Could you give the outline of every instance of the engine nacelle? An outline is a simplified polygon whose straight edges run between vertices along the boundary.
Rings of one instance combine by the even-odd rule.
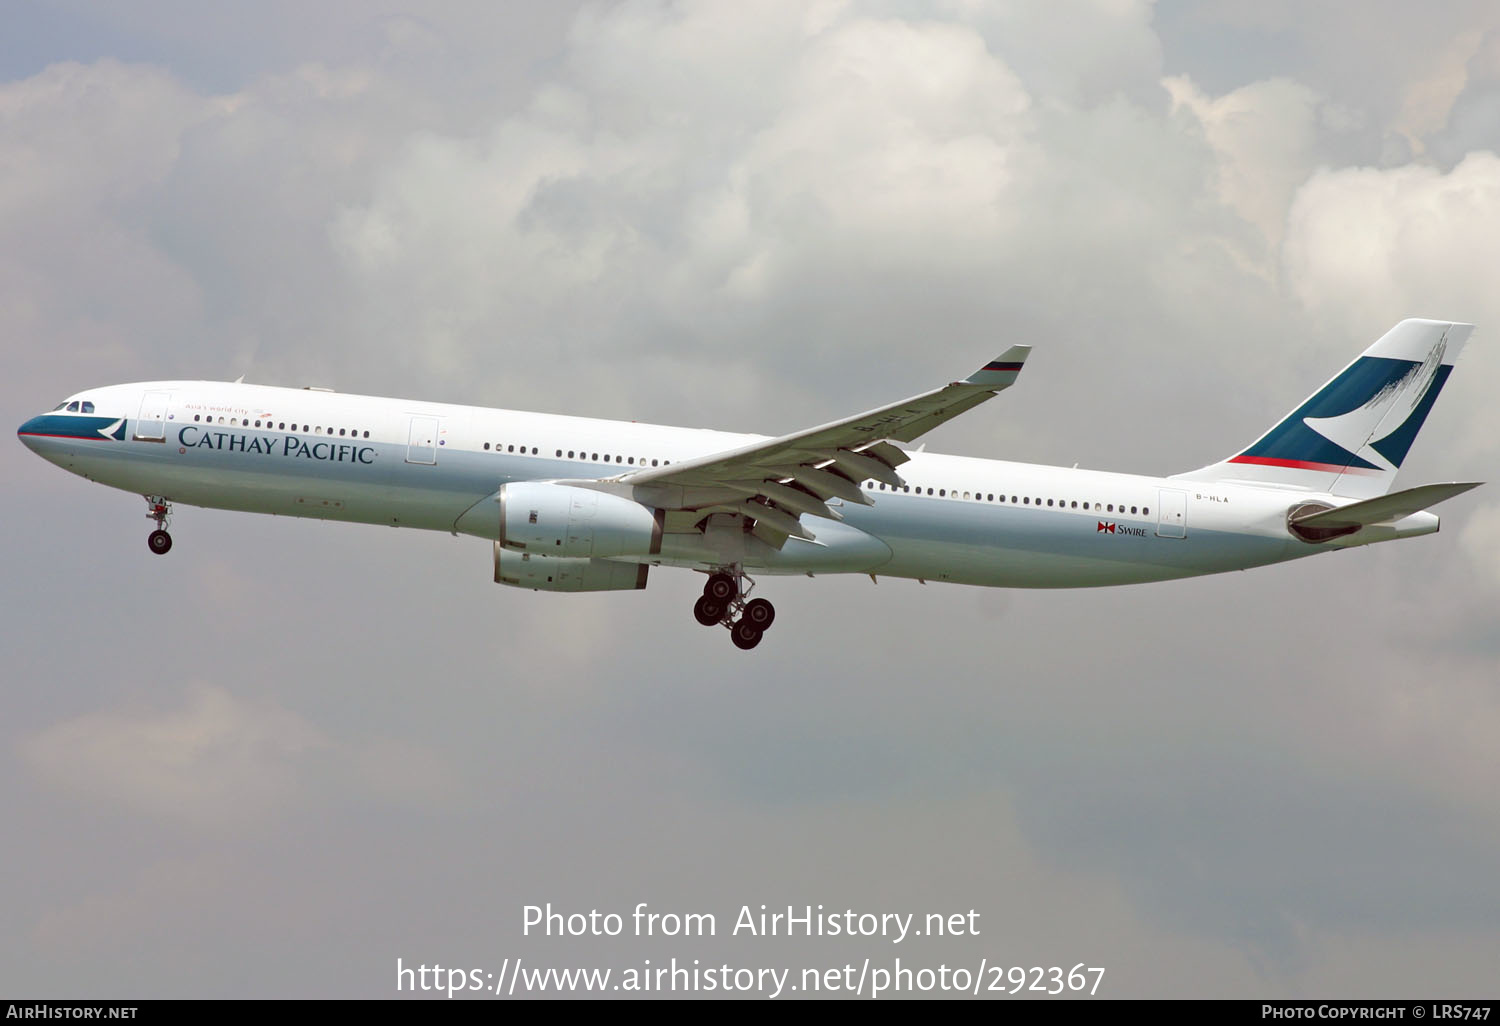
[[[495,578],[496,583],[536,590],[567,592],[637,590],[646,588],[649,567],[644,564],[619,563],[603,559],[558,557],[533,554],[506,549],[497,541],[494,546]]]
[[[613,494],[575,486],[536,482],[518,482],[505,485],[499,492],[499,545],[507,549],[552,557],[589,558],[656,555],[661,551],[663,514],[633,501]]]

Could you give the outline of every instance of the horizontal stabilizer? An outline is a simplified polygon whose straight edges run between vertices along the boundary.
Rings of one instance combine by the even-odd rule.
[[[1300,527],[1334,528],[1367,526],[1394,522],[1479,486],[1483,482],[1461,482],[1423,485],[1335,508],[1292,518],[1292,522]]]

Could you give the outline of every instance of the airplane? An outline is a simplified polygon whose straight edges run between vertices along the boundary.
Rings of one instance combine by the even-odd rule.
[[[21,425],[17,435],[37,455],[90,480],[143,495],[156,528],[147,539],[153,554],[173,547],[167,528],[175,504],[445,531],[490,539],[495,582],[544,592],[642,590],[653,566],[688,568],[708,575],[693,612],[699,624],[725,626],[739,649],[754,649],[776,617],[771,602],[750,596],[757,575],[850,574],[1009,588],[1074,588],[1150,582],[1252,568],[1335,550],[1437,532],[1440,519],[1427,508],[1479,485],[1477,481],[1390,490],[1473,325],[1458,322],[1404,319],[1254,443],[1218,463],[1164,478],[929,453],[909,443],[1015,384],[1031,348],[1016,344],[962,380],[844,419],[775,437],[337,393],[328,389],[201,381],[168,381],[115,385],[80,392]]]

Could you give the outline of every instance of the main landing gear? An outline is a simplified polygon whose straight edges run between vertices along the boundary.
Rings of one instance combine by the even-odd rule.
[[[171,518],[171,505],[165,498],[160,496],[145,496],[149,509],[147,516],[157,524],[157,528],[148,537],[148,546],[153,554],[165,555],[172,548],[172,539],[166,528]]]
[[[723,625],[729,629],[734,645],[743,650],[752,649],[758,645],[764,633],[775,620],[775,607],[766,599],[753,599],[746,601],[745,597],[754,586],[754,582],[737,566],[731,571],[721,570],[712,574],[704,587],[704,594],[696,603],[693,610],[696,621],[705,626]]]

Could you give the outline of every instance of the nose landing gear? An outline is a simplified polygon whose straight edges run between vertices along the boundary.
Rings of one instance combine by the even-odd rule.
[[[704,594],[695,604],[693,612],[696,620],[704,626],[722,625],[730,630],[733,643],[742,650],[752,649],[759,644],[764,633],[771,625],[775,618],[774,606],[766,599],[745,600],[755,583],[736,565],[711,574],[704,588]]]
[[[165,497],[157,496],[144,496],[150,508],[146,516],[157,524],[157,529],[151,532],[148,538],[148,546],[153,554],[165,555],[172,548],[172,539],[166,528],[171,518],[171,505]]]

